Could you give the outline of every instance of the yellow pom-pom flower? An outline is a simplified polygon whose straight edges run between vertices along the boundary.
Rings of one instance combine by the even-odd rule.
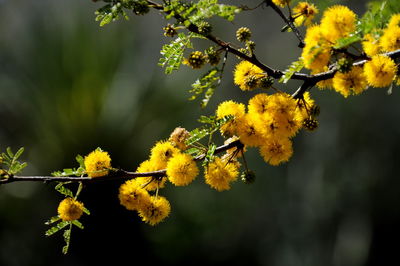
[[[307,2],[299,2],[296,7],[293,8],[293,12],[294,22],[296,26],[300,26],[304,24],[306,26],[310,25],[315,15],[318,14],[318,10],[314,5]]]
[[[68,197],[61,201],[58,207],[58,214],[60,218],[64,221],[71,221],[79,219],[81,217],[83,213],[84,205],[80,202],[70,197]]]
[[[240,139],[241,143],[242,143],[247,146],[252,147],[258,146],[262,144],[263,142],[263,136],[260,130],[260,126],[261,128],[263,124],[262,117],[259,115],[254,115],[249,113],[242,117],[238,123],[237,124],[237,133]]]
[[[249,100],[248,107],[249,113],[252,114],[264,115],[266,113],[269,100],[269,98],[270,96],[264,93],[261,93],[256,95]]]
[[[384,34],[381,36],[380,41],[380,45],[382,48],[382,50],[387,52],[394,51],[398,49],[400,49],[400,28],[399,26],[396,26],[392,27],[388,27],[388,28],[384,30]]]
[[[368,84],[374,87],[385,87],[390,85],[394,79],[397,71],[396,63],[390,58],[386,56],[382,55],[376,55],[371,58],[373,59],[364,64],[364,71]]]
[[[366,54],[371,57],[379,53],[381,48],[379,44],[379,40],[375,38],[372,34],[367,34],[366,36],[365,34],[362,44],[363,49]]]
[[[213,162],[210,162],[207,167],[205,173],[205,180],[207,184],[218,191],[222,191],[230,189],[230,183],[236,180],[239,173],[237,165],[233,163],[229,163],[225,161],[218,157],[216,157]]]
[[[290,0],[272,0],[272,1],[274,4],[283,8],[284,7],[290,3]]]
[[[166,168],[169,159],[174,155],[180,152],[180,150],[174,146],[171,142],[167,141],[160,141],[155,144],[155,145],[151,150],[151,154],[150,159],[159,169],[163,169]]]
[[[140,177],[136,178],[136,181],[140,184],[141,184],[143,188],[149,191],[155,190],[159,188],[163,188],[165,186],[166,178],[167,177],[161,177],[163,178],[157,177],[157,178],[150,176],[146,177]],[[160,165],[150,160],[146,160],[141,163],[137,169],[136,172],[143,173],[147,172],[151,172],[164,169]]]
[[[111,167],[111,159],[108,153],[98,148],[85,157],[84,162],[85,168],[87,173],[89,177],[99,177],[108,175],[109,171]]]
[[[304,64],[305,68],[315,71],[322,69],[327,66],[330,60],[331,56],[331,50],[328,43],[322,34],[321,26],[315,25],[307,28],[305,39],[304,38],[305,46],[302,52],[302,57]]]
[[[333,79],[333,86],[335,90],[340,93],[345,97],[347,97],[352,94],[355,95],[359,94],[365,90],[366,90],[368,84],[363,71],[363,68],[359,66],[354,66],[350,71],[346,73],[342,73],[338,72],[335,75]]]
[[[262,69],[251,63],[247,61],[241,61],[236,67],[234,71],[234,83],[239,86],[241,90],[246,91],[252,90],[256,88],[258,84],[257,80],[265,76]]]
[[[388,24],[388,28],[399,27],[400,27],[400,14],[396,14],[392,15],[392,16]]]
[[[138,210],[139,214],[143,221],[153,226],[157,224],[167,217],[169,214],[171,209],[169,201],[165,198],[160,196],[152,196],[147,204],[144,205]]]
[[[220,127],[221,131],[224,135],[228,135],[233,136],[236,132],[237,121],[241,119],[245,114],[245,108],[244,104],[233,102],[235,101],[225,101],[221,103],[220,103],[216,111],[216,116],[220,119],[231,114],[234,118],[223,125]]]
[[[264,160],[265,161],[271,165],[278,165],[289,160],[293,153],[292,142],[287,138],[275,138],[273,139],[269,139],[264,145],[260,147],[260,153]]]
[[[355,13],[345,6],[340,5],[336,5],[327,9],[324,13],[321,22],[321,27],[322,33],[327,40],[334,44],[337,40],[341,38],[346,37],[351,33],[355,31],[356,27],[356,23],[357,17]]]
[[[150,200],[150,196],[148,192],[143,188],[141,184],[134,179],[133,180],[129,180],[120,186],[119,191],[119,196],[120,204],[124,206],[126,209],[131,210],[137,210],[143,208],[143,206],[147,206],[149,204]]]
[[[185,186],[191,183],[199,173],[199,170],[195,162],[192,157],[188,154],[182,153],[178,153],[173,156],[169,161],[167,165],[167,174],[168,180],[172,183],[177,186]]]

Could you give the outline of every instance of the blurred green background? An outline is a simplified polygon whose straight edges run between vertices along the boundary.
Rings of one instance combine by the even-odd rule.
[[[170,200],[173,212],[167,220],[154,228],[143,224],[135,213],[127,211],[119,204],[117,195],[119,183],[88,184],[81,197],[93,215],[82,218],[86,230],[73,229],[70,253],[66,256],[61,255],[62,235],[46,238],[44,221],[55,214],[58,203],[62,198],[53,188],[54,184],[16,183],[0,187],[0,265],[112,265],[126,264],[197,265],[268,265],[272,266],[371,265],[399,265],[400,185],[399,175],[400,95],[396,87],[390,97],[385,90],[372,88],[360,96],[346,99],[334,92],[313,90],[312,94],[321,107],[320,128],[314,133],[301,132],[294,140],[294,154],[289,163],[274,168],[264,163],[255,150],[250,150],[247,156],[251,167],[257,174],[257,181],[251,186],[237,181],[230,191],[218,192],[209,188],[200,177],[189,187],[182,188],[169,186],[159,192]],[[161,46],[170,40],[162,35],[163,19],[156,11],[144,17],[131,16],[131,21],[118,21],[101,29],[94,20],[94,11],[102,4],[79,0],[44,0],[40,1],[0,0],[0,149],[26,147],[23,159],[29,163],[23,175],[47,175],[53,171],[76,166],[74,159],[77,154],[86,155],[98,146],[112,154],[113,166],[133,170],[148,156],[149,150],[156,141],[167,137],[177,125],[190,129],[198,126],[197,119],[200,114],[213,114],[216,106],[222,99],[234,99],[245,102],[252,96],[233,85],[230,74],[238,60],[232,56],[228,57],[226,76],[208,107],[202,111],[197,102],[187,102],[189,85],[203,72],[184,67],[178,72],[166,77],[157,63]],[[276,14],[266,8],[238,15],[233,24],[216,18],[213,31],[224,40],[234,41],[235,30],[241,26],[251,27],[257,46],[257,56],[271,66],[283,69],[300,55],[296,40],[291,33],[280,33],[281,22]],[[366,9],[366,1],[341,1],[361,15]],[[294,82],[284,89],[292,93],[299,84]],[[259,1],[230,1],[255,6]],[[209,43],[199,42],[204,48]]]

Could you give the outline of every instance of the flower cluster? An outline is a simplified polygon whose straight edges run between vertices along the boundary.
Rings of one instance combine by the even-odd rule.
[[[314,119],[314,115],[311,114],[311,110],[315,109],[315,104],[307,92],[302,99],[296,100],[286,93],[277,93],[270,95],[263,93],[258,94],[251,98],[247,106],[248,112],[246,113],[244,104],[231,101],[226,101],[220,104],[216,112],[218,117],[223,117],[231,114],[234,118],[223,126],[221,129],[222,134],[230,136],[234,135],[238,136],[241,142],[248,147],[258,147],[262,156],[266,162],[272,165],[278,165],[289,160],[293,153],[291,140],[303,126],[305,120]]]
[[[332,79],[325,80],[316,84],[321,88],[332,88],[346,97],[359,94],[366,90],[368,86],[377,87],[385,87],[390,85],[395,78],[397,71],[396,63],[389,57],[381,53],[397,50],[400,48],[400,27],[398,22],[400,19],[400,15],[394,15],[383,32],[380,38],[378,33],[369,33],[365,35],[362,44],[365,54],[370,57],[364,65],[353,66],[351,59],[347,54],[335,49],[335,45],[344,38],[352,36],[356,29],[357,17],[355,13],[345,6],[337,5],[327,9],[324,13],[320,24],[308,27],[305,38],[305,46],[302,53],[302,57],[305,67],[311,70],[312,74],[324,72],[336,63],[339,70]],[[343,68],[343,61],[347,67]]]

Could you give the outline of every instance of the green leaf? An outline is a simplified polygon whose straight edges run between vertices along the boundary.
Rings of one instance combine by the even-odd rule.
[[[67,254],[69,249],[70,244],[70,240],[72,227],[72,223],[68,223],[70,224],[70,227],[64,231],[63,237],[66,244],[62,249],[62,253],[65,254]]]
[[[22,146],[16,153],[14,156],[14,158],[15,160],[19,158],[24,151],[24,149]]]
[[[290,80],[294,73],[299,72],[304,66],[303,60],[301,59],[297,60],[299,61],[294,61],[289,67],[286,71],[285,69],[284,75],[280,78],[279,82],[283,83],[287,83]]]
[[[67,221],[63,221],[57,224],[57,225],[52,227],[45,232],[46,237],[47,236],[50,236],[62,229],[69,225],[71,223]]]
[[[358,25],[359,30],[365,34],[373,32],[375,33],[379,33],[379,29],[383,29],[386,25],[392,15],[400,12],[400,5],[395,1],[372,1],[368,3],[368,10],[363,16],[360,21]]]
[[[230,115],[224,117],[220,119],[218,119],[214,116],[205,117],[205,116],[200,117],[199,119],[202,123],[206,123],[209,125],[192,130],[189,137],[186,141],[185,143],[186,145],[190,145],[215,132],[220,129],[220,127],[234,118],[234,117]]]
[[[72,223],[74,225],[81,229],[84,229],[84,227],[81,222],[80,222],[77,220],[73,220]]]
[[[61,218],[58,216],[54,216],[52,217],[47,221],[44,223],[47,225],[49,225],[60,220]]]
[[[183,60],[183,54],[186,48],[191,48],[192,44],[190,40],[192,35],[186,35],[183,33],[179,33],[177,38],[170,43],[163,46],[160,52],[162,56],[159,61],[158,65],[159,65],[165,68],[165,74],[171,74],[173,70],[178,70]]]
[[[69,197],[73,197],[73,195],[72,191],[65,187],[64,186],[65,183],[59,183],[55,186],[55,190],[64,195]]]
[[[217,68],[213,68],[207,72],[198,79],[192,84],[192,89],[189,91],[194,94],[188,99],[190,100],[194,100],[201,94],[206,90],[205,96],[202,101],[201,103],[201,107],[204,108],[208,103],[214,93],[215,89],[219,83],[220,81],[220,75],[217,74],[221,71]]]
[[[105,15],[102,19],[100,23],[100,27],[102,27],[108,24],[112,21],[113,17],[113,14],[111,13],[109,13]]]
[[[90,212],[87,208],[83,207],[83,212],[88,215],[90,215]]]
[[[356,34],[354,34],[348,37],[342,38],[336,41],[336,44],[332,47],[335,49],[341,49],[345,48],[354,43],[356,43],[362,40],[363,39],[360,35]]]
[[[83,156],[82,156],[78,154],[75,159],[76,159],[76,160],[80,166],[80,167],[85,168],[84,161],[84,160]]]
[[[208,147],[208,149],[205,157],[202,163],[202,166],[206,166],[208,163],[213,161],[214,159],[214,154],[217,146],[213,143],[211,143]]]

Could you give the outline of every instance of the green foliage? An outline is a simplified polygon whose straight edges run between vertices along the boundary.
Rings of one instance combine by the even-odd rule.
[[[198,121],[204,124],[209,124],[206,126],[201,127],[195,129],[190,132],[190,136],[186,141],[186,145],[190,145],[196,142],[197,142],[205,137],[210,135],[219,130],[221,126],[233,119],[233,116],[226,116],[218,120],[216,116],[201,116]]]
[[[63,236],[65,242],[65,246],[62,248],[62,252],[63,254],[67,254],[69,249],[71,236],[72,226],[73,222],[68,222],[69,226],[69,228],[64,231]]]
[[[400,12],[400,5],[395,3],[397,1],[373,1],[368,3],[368,11],[364,15],[360,21],[360,23],[358,26],[363,33],[365,34],[372,33],[370,32],[376,33],[376,29],[380,29],[384,28],[392,15]]]
[[[74,196],[71,190],[65,187],[64,185],[70,183],[68,182],[62,182],[58,183],[55,187],[55,190],[62,194],[63,195],[69,197],[74,197]]]
[[[66,221],[62,221],[60,222],[56,225],[47,230],[45,233],[46,236],[50,236],[61,230],[70,224],[70,222]]]
[[[24,162],[22,163],[18,161],[18,159],[22,154],[24,152],[24,148],[23,147],[18,150],[15,154],[12,151],[10,147],[6,148],[6,152],[1,154],[1,158],[0,165],[2,164],[6,166],[7,166],[8,169],[2,175],[2,177],[9,177],[16,174],[28,165],[26,164],[28,163]]]
[[[221,72],[218,68],[213,68],[210,70],[198,79],[192,84],[192,89],[189,91],[194,94],[188,99],[190,100],[194,100],[201,94],[205,91],[204,97],[201,102],[201,106],[202,108],[206,107],[209,101],[213,95],[216,88],[219,85],[220,81],[220,75],[217,75]]]
[[[299,59],[298,61],[294,61],[289,67],[286,71],[285,69],[284,75],[280,78],[279,82],[283,83],[287,83],[290,80],[294,73],[298,72],[304,67],[304,63],[303,60]]]
[[[86,173],[85,172],[84,158],[80,155],[77,155],[76,158],[77,163],[78,161],[79,167],[77,168],[67,168],[62,170],[64,171],[55,171],[51,173],[54,176],[61,176],[59,177],[66,176],[81,176]]]
[[[59,216],[55,216],[51,217],[48,221],[45,222],[46,225],[49,225],[58,221],[61,219]]]
[[[106,25],[110,23],[115,20],[118,20],[121,16],[127,20],[129,19],[129,18],[126,13],[123,9],[123,5],[122,4],[118,2],[119,3],[108,4],[98,9],[95,13],[96,17],[95,19],[96,21],[100,21],[100,25],[101,27]]]
[[[214,154],[217,147],[214,143],[211,143],[208,147],[208,149],[204,159],[202,163],[203,168],[204,167],[208,165],[208,163],[212,162],[214,159]]]
[[[179,33],[177,38],[170,43],[163,46],[160,52],[162,56],[159,61],[159,65],[165,68],[165,74],[171,74],[173,70],[178,70],[183,60],[183,54],[186,48],[192,48],[192,44],[190,40],[192,38],[192,34],[186,35],[183,33]]]
[[[335,49],[340,49],[347,48],[347,47],[360,41],[363,39],[361,34],[360,33],[356,33],[354,34],[344,38],[342,38],[336,41],[336,44],[332,47]]]

